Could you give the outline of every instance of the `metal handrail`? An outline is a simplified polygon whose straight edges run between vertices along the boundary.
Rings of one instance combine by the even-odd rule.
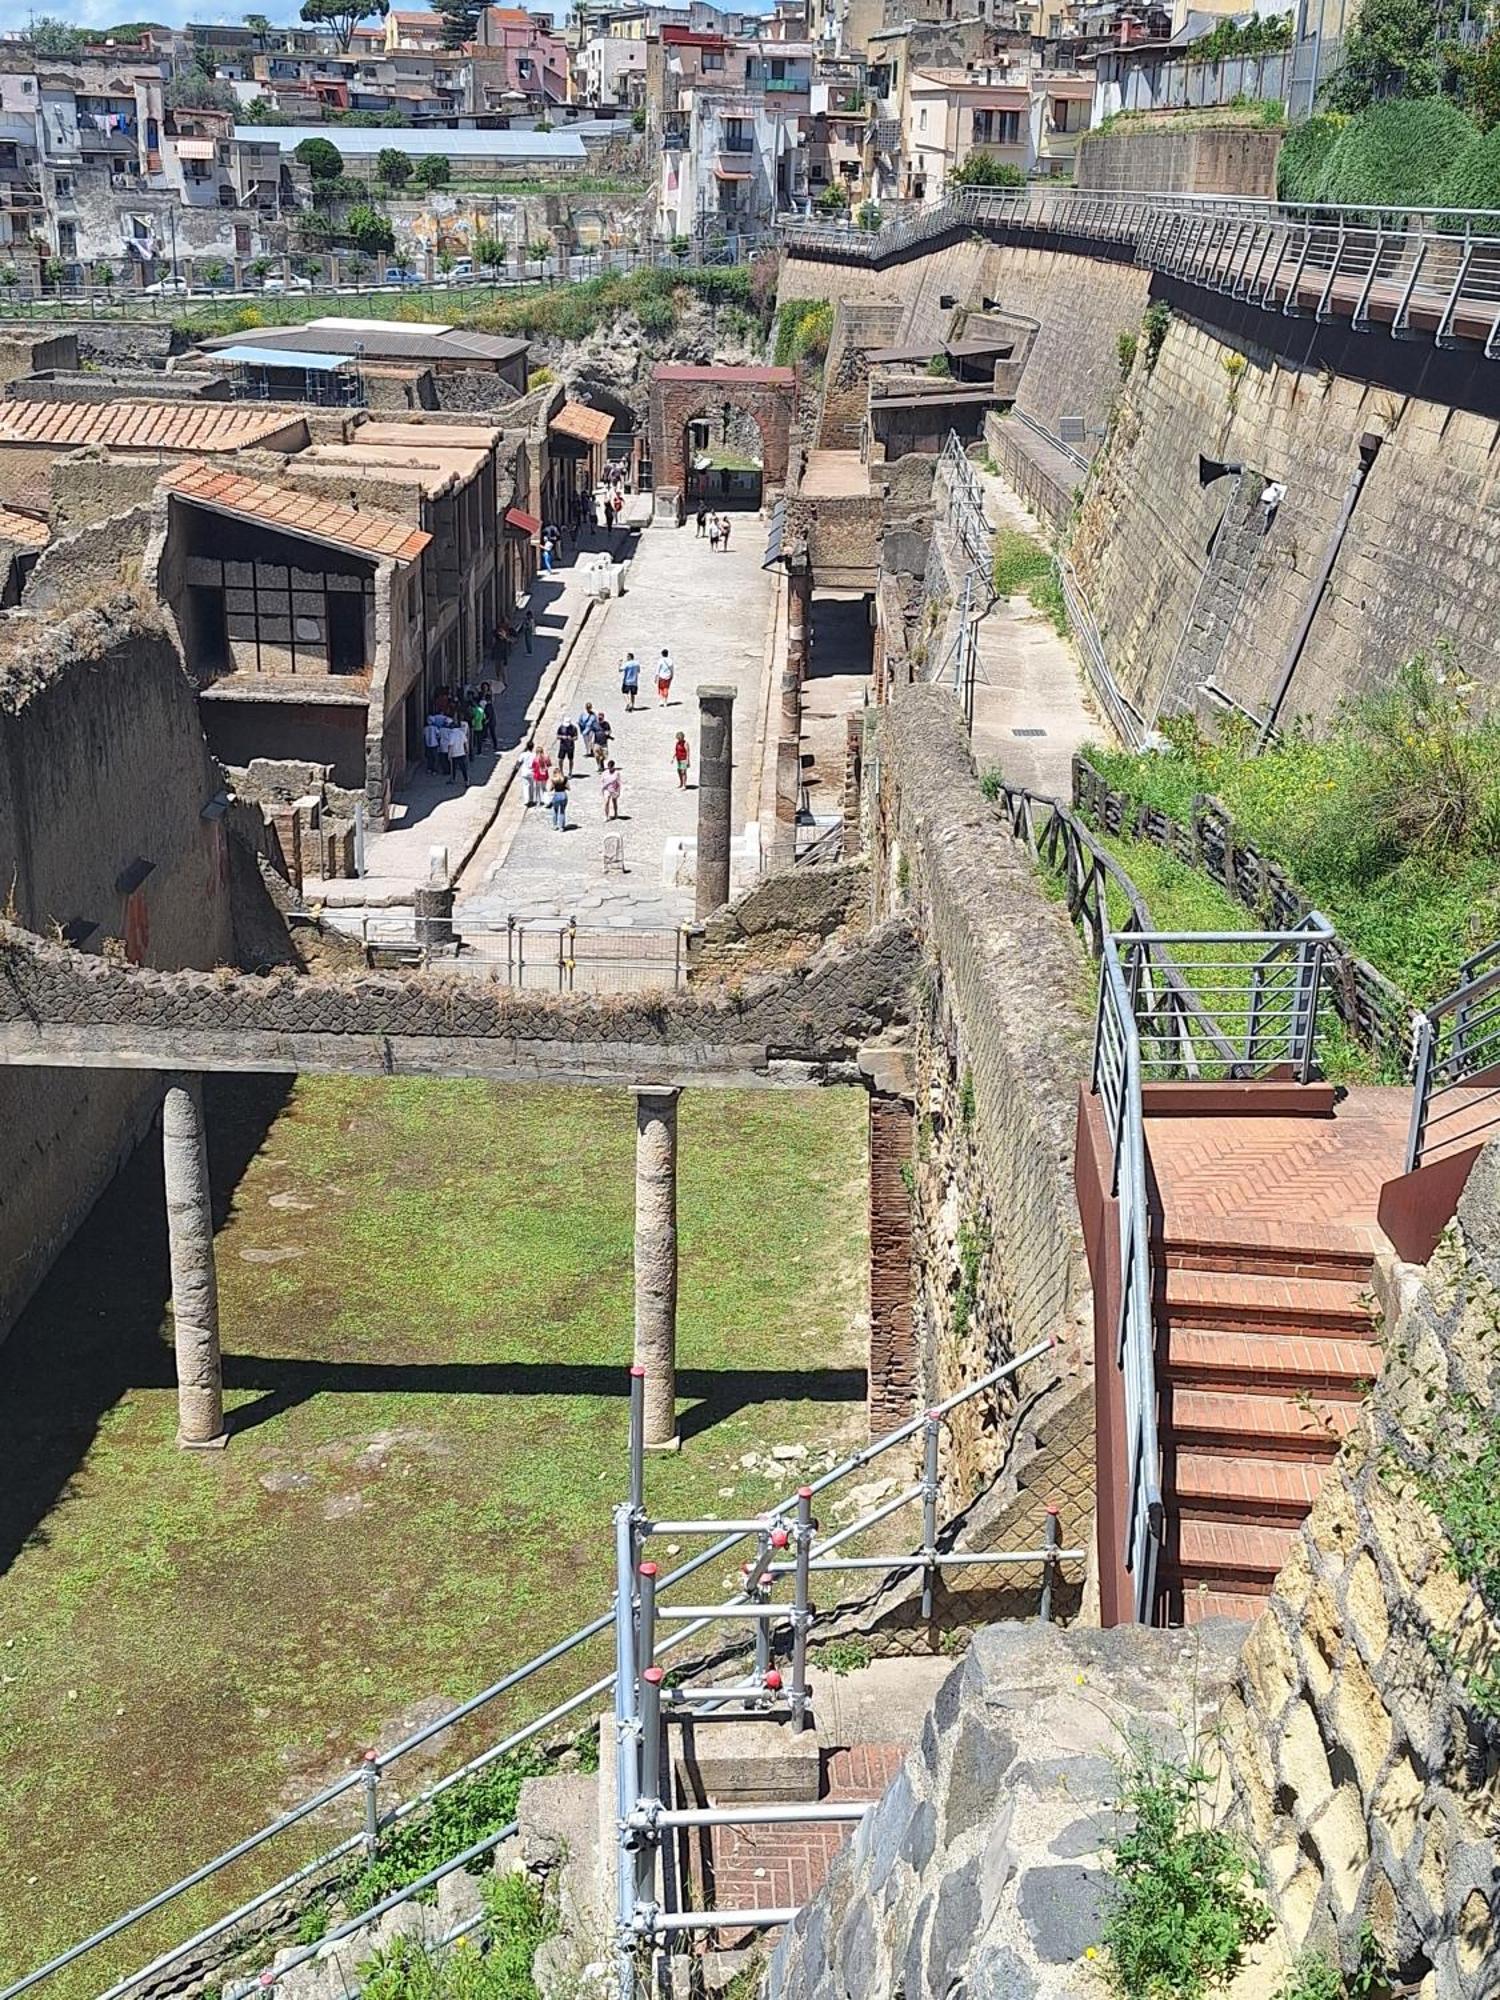
[[[280,1898],[362,1849],[373,1857],[383,1831],[607,1693],[616,1685],[616,1671],[610,1671],[406,1800],[384,1810],[379,1801],[379,1782],[401,1759],[617,1625],[615,1604],[609,1610],[380,1753],[371,1752],[357,1767],[241,1839],[225,1851],[0,1990],[0,2000],[16,2000],[329,1805],[363,1788],[365,1827],[322,1852],[107,1988],[99,2000],[117,2000],[201,1947],[224,1936]],[[955,1409],[990,1390],[1050,1352],[1051,1340],[1036,1344],[934,1407],[860,1448],[799,1491],[815,1495],[840,1482]],[[774,1520],[795,1514],[799,1496],[789,1496],[751,1523],[729,1529],[657,1582],[658,1597],[733,1552],[749,1533],[762,1534]],[[733,1597],[656,1644],[657,1655],[696,1638],[740,1599]],[[451,1861],[381,1905],[382,1910],[408,1899],[461,1861]],[[924,1536],[924,1558],[933,1572],[956,1558],[934,1550],[932,1527]],[[825,1541],[825,1550],[872,1525],[868,1514]],[[1036,1559],[1051,1564],[1071,1558],[1075,1552],[1050,1545]],[[267,1987],[312,1951],[261,1977]],[[640,1454],[633,1441],[632,1491],[640,1480]],[[908,1565],[906,1556],[894,1553],[886,1563],[893,1571]],[[340,1934],[362,1927],[373,1915],[366,1911]]]
[[[1126,1507],[1123,1556],[1132,1579],[1136,1622],[1149,1625],[1154,1617],[1157,1556],[1164,1535],[1152,1293],[1150,1232],[1144,1140],[1140,1049],[1132,1001],[1114,936],[1103,939],[1092,1087],[1099,1098],[1111,1136],[1111,1192],[1117,1201],[1121,1303],[1115,1358],[1122,1374],[1126,1429]]]
[[[1498,940],[1465,960],[1458,986],[1413,1018],[1413,1098],[1404,1171],[1415,1172],[1436,1141],[1446,1150],[1481,1143],[1500,1125],[1500,1085],[1487,1096],[1473,1094],[1500,1065],[1500,944]]]

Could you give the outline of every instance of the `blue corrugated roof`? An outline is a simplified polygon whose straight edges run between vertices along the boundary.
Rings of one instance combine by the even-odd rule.
[[[333,372],[350,364],[350,356],[317,351],[291,350],[243,344],[215,350],[214,359],[218,361],[270,368],[291,372],[302,370],[314,372]]]

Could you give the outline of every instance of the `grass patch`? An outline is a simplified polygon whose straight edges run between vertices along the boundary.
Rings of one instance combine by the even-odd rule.
[[[1267,1936],[1272,1924],[1245,1851],[1230,1834],[1212,1825],[1207,1774],[1198,1765],[1177,1765],[1143,1744],[1131,1746],[1121,1792],[1121,1811],[1133,1817],[1114,1845],[1115,1889],[1104,1932],[1106,1985],[1125,2000],[1194,2000],[1233,1977],[1250,1945]]]
[[[611,1589],[610,1508],[623,1490],[632,1305],[634,1115],[625,1092],[522,1089],[457,1080],[217,1078],[209,1089],[227,1403],[235,1433],[224,1453],[177,1452],[159,1153],[149,1144],[120,1176],[6,1344],[0,1410],[3,1668],[0,1822],[7,1858],[0,1964],[13,1977],[215,1853],[250,1826],[350,1768],[375,1738],[476,1690],[594,1616]],[[670,1515],[758,1511],[782,1489],[738,1460],[770,1442],[839,1443],[862,1433],[865,1354],[851,1320],[865,1306],[862,1107],[852,1091],[799,1094],[687,1093],[681,1106],[679,1396],[684,1449],[649,1465],[650,1505]],[[214,1894],[194,1892],[57,1990],[92,1993],[270,1878],[247,1864]],[[583,1651],[489,1710],[480,1733],[444,1748],[445,1768],[607,1669],[609,1649]],[[358,1826],[358,1794],[308,1835],[320,1847]],[[506,1799],[474,1795],[454,1809],[503,1812]],[[409,1796],[432,1766],[390,1788]],[[290,1841],[261,1865],[291,1866]]]
[[[1057,561],[1046,548],[1020,528],[1001,528],[995,535],[993,565],[993,584],[997,596],[1007,599],[1021,594],[1029,598],[1034,610],[1051,623],[1059,634],[1065,636],[1069,626]]]
[[[1410,661],[1388,693],[1349,706],[1321,735],[1300,727],[1257,758],[1245,730],[1230,728],[1219,742],[1206,742],[1181,718],[1169,725],[1170,750],[1147,756],[1090,748],[1090,758],[1112,785],[1188,824],[1195,794],[1214,794],[1227,806],[1241,835],[1278,863],[1330,919],[1344,940],[1420,1005],[1452,989],[1462,961],[1500,929],[1500,722],[1472,712],[1469,689],[1447,662]]]
[[[531,1969],[536,1950],[557,1929],[537,1890],[520,1874],[488,1878],[481,1887],[486,1912],[478,1944],[462,1939],[449,1951],[437,1957],[408,1938],[399,1938],[360,1967],[364,2000],[537,2000]]]
[[[814,1650],[811,1656],[814,1666],[839,1678],[868,1667],[873,1659],[871,1648],[865,1641],[858,1639],[833,1640]]]

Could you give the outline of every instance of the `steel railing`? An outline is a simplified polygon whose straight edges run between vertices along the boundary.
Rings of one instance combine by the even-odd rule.
[[[167,1973],[180,1983],[185,1961],[261,1920],[299,1892],[336,1880],[335,1871],[377,1858],[384,1834],[451,1790],[615,1692],[619,1720],[620,1648],[616,1605],[383,1751],[369,1751],[358,1766],[1,1990],[0,2000],[16,2000],[138,1929],[141,1924],[344,1801],[357,1810],[358,1826],[101,1991],[99,2000],[118,2000]],[[770,1663],[778,1622],[793,1633],[791,1687],[803,1717],[809,1712],[806,1639],[815,1612],[801,1583],[791,1605],[771,1606],[770,1589],[787,1568],[775,1559],[780,1524],[797,1518],[799,1507],[920,1434],[924,1440],[923,1477],[916,1485],[825,1537],[815,1528],[804,1544],[809,1570],[922,1572],[924,1610],[930,1615],[933,1581],[947,1569],[1032,1565],[1040,1570],[1041,1604],[1050,1607],[1060,1564],[1082,1562],[1085,1551],[1061,1548],[1051,1515],[1046,1543],[1036,1550],[956,1551],[938,1521],[941,1496],[938,1450],[941,1428],[953,1411],[1001,1388],[1053,1350],[1044,1340],[918,1417],[865,1446],[756,1518],[740,1522],[649,1522],[644,1512],[643,1374],[632,1369],[630,1499],[622,1508],[630,1523],[629,1629],[637,1632],[641,1614],[638,1556],[649,1534],[710,1533],[710,1544],[649,1584],[652,1604],[709,1566],[722,1563],[747,1537],[765,1550],[749,1588],[713,1605],[664,1607],[683,1623],[647,1655],[647,1662],[691,1641],[756,1597],[766,1612],[757,1622],[755,1700],[771,1713],[782,1679]],[[403,1800],[390,1802],[390,1774],[412,1754],[489,1710],[501,1698],[613,1633],[617,1636],[617,1664]],[[503,1827],[327,1934],[320,1942],[282,1955],[275,1969],[258,1977],[267,1990],[330,1943],[352,1936],[385,1911],[424,1893],[440,1877],[480,1857],[514,1829]],[[920,1500],[923,1540],[917,1552],[836,1558],[837,1549]],[[719,1708],[734,1690],[719,1686],[706,1691],[712,1705]]]
[[[687,982],[691,926],[615,928],[581,925],[573,918],[520,920],[512,917],[501,926],[472,923],[460,915],[454,919],[451,936],[433,944],[418,938],[412,913],[373,916],[366,912],[342,921],[337,911],[327,914],[332,926],[358,938],[371,964],[398,962],[471,973],[520,991],[619,993],[676,990]]]
[[[1451,992],[1415,1017],[1413,1044],[1413,1102],[1404,1170],[1413,1172],[1436,1152],[1446,1154],[1484,1142],[1500,1125],[1500,1073],[1500,1030],[1500,941],[1471,956],[1461,968],[1459,983]]]
[[[966,232],[1040,234],[1128,246],[1136,262],[1282,314],[1346,320],[1358,331],[1382,324],[1398,335],[1426,334],[1441,346],[1461,338],[1481,343],[1487,358],[1500,349],[1500,211],[1291,205],[1251,198],[1056,189],[1035,182],[1023,190],[962,192],[872,235],[798,222],[782,225],[783,243],[804,255],[877,265],[945,235]]]

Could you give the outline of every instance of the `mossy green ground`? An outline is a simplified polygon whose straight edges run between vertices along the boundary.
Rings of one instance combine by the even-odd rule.
[[[6,1856],[0,1970],[13,1975],[217,1851],[249,1826],[339,1773],[393,1724],[476,1690],[605,1608],[611,1582],[609,1511],[623,1491],[631,1301],[634,1112],[627,1095],[593,1090],[506,1090],[471,1082],[221,1080],[209,1095],[216,1192],[228,1210],[217,1239],[231,1442],[222,1453],[176,1450],[159,1169],[149,1145],[118,1181],[0,1356],[6,1574],[0,1582],[0,1835]],[[763,1094],[687,1093],[681,1105],[679,1383],[684,1449],[649,1464],[649,1500],[667,1513],[743,1512],[773,1492],[737,1460],[778,1441],[851,1441],[864,1421],[864,1136],[855,1093]],[[91,1992],[223,1902],[186,1898],[175,1916],[58,1991]],[[579,1684],[564,1667],[490,1720],[488,1738]],[[240,1894],[269,1878],[242,1872]]]

